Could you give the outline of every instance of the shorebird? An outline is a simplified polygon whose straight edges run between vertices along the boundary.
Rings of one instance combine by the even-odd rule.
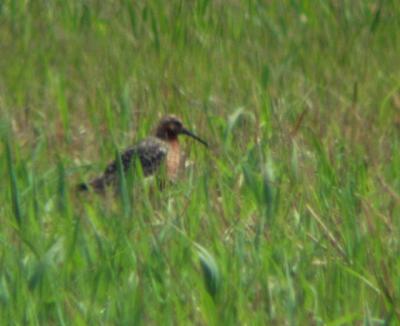
[[[208,143],[184,127],[182,121],[177,117],[173,115],[169,115],[162,118],[157,126],[153,135],[144,139],[132,147],[125,150],[120,156],[121,163],[123,171],[127,172],[137,158],[140,162],[144,176],[149,176],[154,174],[165,164],[168,179],[175,180],[182,165],[182,160],[178,138],[179,135],[186,135],[193,138],[207,147]],[[119,162],[116,160],[109,164],[102,175],[93,179],[87,183],[78,184],[78,190],[85,191],[92,189],[96,192],[103,193],[107,187],[117,185],[120,174],[118,170]]]

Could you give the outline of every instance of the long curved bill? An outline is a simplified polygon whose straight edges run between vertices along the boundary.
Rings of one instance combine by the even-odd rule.
[[[193,133],[185,128],[182,128],[181,133],[191,137],[193,138],[207,147],[208,147],[208,143],[200,138],[200,137],[197,136]]]

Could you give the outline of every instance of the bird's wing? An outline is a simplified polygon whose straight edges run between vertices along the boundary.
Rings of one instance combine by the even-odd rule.
[[[136,145],[124,151],[120,156],[123,169],[125,173],[134,162],[137,157],[140,160],[144,175],[147,176],[153,174],[158,169],[168,153],[168,145],[154,137],[149,137]],[[91,183],[94,188],[97,188],[102,191],[104,187],[115,183],[118,177],[118,161],[116,160],[109,164],[101,177],[94,179]]]
[[[149,138],[144,140],[138,144],[124,151],[121,155],[121,161],[124,171],[127,171],[132,164],[134,159],[137,158],[140,160],[143,170],[144,174],[148,175],[152,173],[159,167],[161,163],[165,158],[168,152],[168,146],[161,141],[156,138]],[[118,166],[118,161],[113,161],[106,169],[104,174],[112,174],[117,172]]]
[[[160,166],[166,157],[168,152],[168,145],[164,142],[154,137],[149,137],[137,145],[137,154],[140,160],[142,167],[144,175],[150,175],[154,173]]]
[[[104,192],[107,186],[115,185],[118,179],[118,161],[114,160],[107,166],[103,174],[100,176],[91,180],[90,183],[91,187],[97,192]],[[120,157],[121,161],[124,171],[128,171],[127,170],[132,160],[135,156],[137,152],[136,146],[128,149],[123,152]]]

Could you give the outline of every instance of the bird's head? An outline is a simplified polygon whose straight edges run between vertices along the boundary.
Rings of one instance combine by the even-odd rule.
[[[186,135],[191,137],[203,144],[203,145],[208,146],[207,142],[206,142],[184,127],[182,121],[177,117],[173,115],[169,115],[162,118],[157,127],[156,132],[156,136],[161,139],[166,140],[172,140],[176,139],[180,135]]]

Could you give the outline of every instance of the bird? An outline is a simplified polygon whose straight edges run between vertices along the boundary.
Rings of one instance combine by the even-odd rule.
[[[144,177],[154,175],[165,163],[167,178],[172,181],[176,180],[179,170],[182,165],[182,160],[178,138],[179,135],[185,135],[191,137],[208,148],[208,143],[186,128],[183,124],[181,119],[174,115],[166,115],[161,119],[152,135],[142,140],[135,145],[128,148],[120,154],[120,160],[116,159],[108,165],[102,175],[91,180],[87,183],[80,183],[77,187],[79,191],[88,191],[91,189],[95,192],[100,193],[104,193],[108,187],[118,185],[120,174],[118,167],[120,163],[125,174],[138,158],[139,163],[140,161]]]

